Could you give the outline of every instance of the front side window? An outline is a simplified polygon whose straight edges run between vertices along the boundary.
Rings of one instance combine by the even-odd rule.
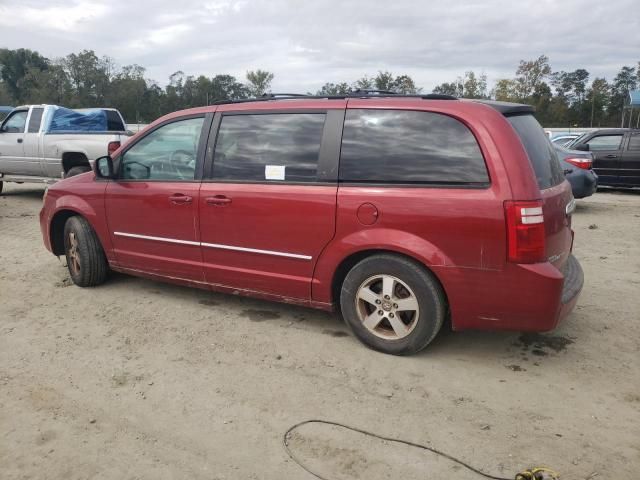
[[[282,113],[280,114],[248,114],[223,116],[217,136],[213,164],[213,178],[217,180],[233,181],[290,182],[317,182],[317,170],[325,117],[325,113]]]
[[[144,137],[124,153],[121,160],[120,173],[120,178],[127,180],[156,180],[175,181],[194,180],[195,174],[198,146],[204,119],[204,117],[176,121],[160,127]]]
[[[28,111],[19,111],[12,114],[5,122],[2,127],[2,132],[13,133],[24,133]]]
[[[346,182],[459,184],[485,184],[490,181],[483,157],[475,137],[467,127],[456,119],[445,115],[429,112],[398,110],[353,109],[346,111],[340,161],[340,180]]]
[[[594,151],[601,150],[617,150],[619,147],[622,139],[622,135],[601,135],[593,138],[586,142],[589,146],[589,149]]]

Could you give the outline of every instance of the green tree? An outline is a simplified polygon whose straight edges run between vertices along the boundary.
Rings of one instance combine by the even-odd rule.
[[[492,93],[494,99],[500,101],[506,101],[513,102],[518,100],[517,85],[516,80],[512,79],[498,79]]]
[[[29,92],[20,86],[21,81],[30,69],[46,70],[49,65],[49,61],[37,52],[26,49],[8,50],[10,49],[0,49],[0,78],[4,84],[4,88],[11,98],[16,103],[27,103]]]
[[[95,106],[104,104],[107,97],[108,89],[114,69],[113,60],[107,57],[98,58],[93,50],[84,50],[77,54],[72,53],[63,59],[62,64],[68,76],[74,91],[72,106],[76,107],[83,106]]]
[[[516,72],[515,87],[516,98],[525,101],[532,96],[541,83],[551,74],[551,69],[549,65],[549,60],[547,56],[541,54],[537,59],[528,61],[521,60]]]
[[[433,88],[433,93],[454,96],[458,97],[462,97],[462,85],[456,81],[457,82],[447,82],[440,84]]]
[[[638,86],[638,80],[637,73],[634,67],[623,66],[614,79],[610,87],[610,94],[608,114],[608,124],[619,126],[622,119],[622,114],[623,108],[628,99],[629,90],[635,90]]]
[[[248,71],[246,74],[246,78],[248,82],[247,87],[250,95],[254,97],[258,97],[270,91],[270,87],[274,77],[274,74],[270,72],[258,69],[254,71]]]
[[[608,107],[609,93],[610,88],[605,78],[595,78],[587,91],[586,98],[586,104],[590,106],[589,119],[589,127],[599,127],[605,119],[607,107]]]
[[[70,101],[72,94],[71,85],[64,69],[59,63],[52,63],[48,68],[43,70],[38,68],[32,67],[27,70],[24,77],[19,81],[19,86],[27,97],[27,103],[41,103],[66,104]]]
[[[322,96],[324,95],[329,96],[335,96],[344,95],[348,94],[351,90],[351,86],[346,82],[336,83],[338,84],[330,83],[326,83],[318,90],[316,94]]]

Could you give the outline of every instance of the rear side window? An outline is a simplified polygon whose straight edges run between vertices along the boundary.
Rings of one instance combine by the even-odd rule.
[[[344,182],[360,182],[418,184],[485,184],[489,182],[486,166],[477,141],[469,129],[459,121],[448,116],[430,112],[398,110],[352,109],[346,112],[341,152],[339,179]]]
[[[234,181],[315,182],[317,178],[317,170],[325,117],[325,113],[286,114],[248,114],[223,116],[216,141],[213,165],[213,178],[219,180]]]
[[[554,148],[538,122],[532,115],[520,115],[508,116],[507,118],[519,136],[528,156],[530,162],[536,176],[538,185],[541,190],[546,189],[559,184],[564,180],[564,176]]]
[[[43,108],[32,108],[31,115],[29,120],[28,129],[28,133],[35,133],[39,132],[41,122],[44,110]]]
[[[107,131],[125,131],[126,128],[118,112],[113,110],[105,110],[106,115],[107,119]]]
[[[636,151],[640,150],[640,135],[632,135],[629,141],[628,150],[632,150]]]

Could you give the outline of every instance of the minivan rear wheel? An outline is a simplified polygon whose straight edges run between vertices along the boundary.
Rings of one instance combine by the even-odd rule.
[[[64,229],[64,248],[68,268],[72,281],[80,287],[89,287],[98,285],[104,282],[107,276],[108,266],[104,251],[96,234],[86,219],[80,216],[73,216],[66,221]]]
[[[356,264],[347,274],[342,286],[340,301],[343,317],[357,338],[371,348],[386,353],[398,355],[413,354],[423,349],[433,340],[443,324],[446,310],[446,301],[444,293],[440,285],[433,275],[422,266],[411,260],[391,254],[381,254],[368,257]]]

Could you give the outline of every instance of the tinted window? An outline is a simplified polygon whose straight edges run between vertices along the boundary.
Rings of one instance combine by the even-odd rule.
[[[317,168],[325,116],[325,114],[281,114],[235,115],[223,116],[217,137],[214,156],[213,178],[217,179],[237,181],[283,181],[312,182],[317,180]]]
[[[164,180],[168,181],[187,180],[193,180],[195,176],[195,171],[197,151],[204,118],[193,118],[178,121],[162,126],[144,137],[125,152],[121,161],[121,178],[133,180]]]
[[[628,150],[640,150],[640,135],[634,135],[630,137],[629,143]]]
[[[28,130],[29,133],[35,133],[39,132],[41,121],[43,115],[44,109],[42,108],[33,108],[31,114],[29,121]]]
[[[597,136],[591,139],[586,142],[589,146],[591,150],[617,150],[619,147],[621,142],[622,136],[621,134],[617,135],[603,135]]]
[[[346,112],[340,162],[340,180],[350,182],[411,183],[433,183],[456,184],[485,183],[489,180],[484,160],[476,140],[467,127],[455,119],[444,115],[428,112],[393,110],[353,109]]]
[[[107,121],[107,131],[126,131],[125,125],[124,125],[120,116],[117,111],[109,110],[105,110]]]
[[[554,148],[538,122],[532,115],[516,115],[507,117],[507,118],[519,136],[527,154],[536,176],[538,185],[540,189],[545,189],[556,185],[560,183],[565,179]]]
[[[23,133],[25,129],[26,120],[28,111],[18,111],[9,116],[6,120],[2,128],[3,131],[9,133]]]

